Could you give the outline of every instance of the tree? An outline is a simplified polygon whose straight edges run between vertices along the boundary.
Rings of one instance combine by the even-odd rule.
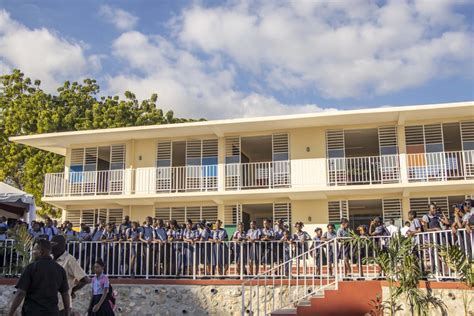
[[[126,91],[123,98],[116,96],[99,96],[100,88],[94,79],[85,79],[82,83],[66,81],[63,86],[59,87],[56,94],[48,94],[41,89],[41,82],[37,80],[33,82],[19,70],[15,70],[10,74],[0,76],[0,162],[0,180],[34,195],[38,205],[43,207],[39,215],[47,215],[58,216],[59,211],[41,201],[45,173],[60,172],[64,169],[64,157],[51,153],[7,141],[9,137],[15,136],[68,131],[147,125],[178,123],[195,121],[191,119],[175,118],[173,112],[169,111],[165,114],[157,107],[156,102],[158,98],[157,94],[153,94],[150,98],[139,102],[133,93]]]

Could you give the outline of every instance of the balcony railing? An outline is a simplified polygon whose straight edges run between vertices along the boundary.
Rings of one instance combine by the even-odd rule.
[[[388,183],[396,183],[400,182],[400,170],[399,155],[386,155],[384,156],[358,157],[344,158],[331,158],[327,160],[327,177],[328,185],[334,186],[341,185],[381,184]]]
[[[438,181],[459,180],[474,179],[474,150],[469,151],[455,151],[445,152],[427,153],[407,154],[407,164],[408,178],[410,182]]]
[[[232,190],[249,189],[268,188],[289,187],[291,183],[290,161],[278,161],[266,162],[226,164],[225,175],[226,173],[226,189]]]

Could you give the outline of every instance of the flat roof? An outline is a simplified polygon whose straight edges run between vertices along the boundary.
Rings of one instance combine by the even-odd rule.
[[[72,146],[80,144],[91,143],[91,137],[97,143],[155,138],[164,138],[209,135],[213,134],[220,137],[229,134],[290,129],[321,126],[328,126],[366,124],[396,122],[400,124],[407,122],[421,120],[445,119],[451,117],[465,117],[469,119],[474,118],[474,101],[436,104],[389,107],[383,107],[353,110],[324,111],[315,113],[232,119],[170,124],[129,127],[102,129],[62,132],[10,137],[8,140],[63,155],[67,154],[66,149]]]

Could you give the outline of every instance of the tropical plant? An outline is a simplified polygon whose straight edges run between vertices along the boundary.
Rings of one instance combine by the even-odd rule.
[[[12,273],[13,275],[21,273],[26,266],[30,263],[31,259],[31,252],[34,240],[28,231],[27,227],[23,225],[18,225],[8,230],[8,235],[10,239],[13,239],[12,248],[6,249],[11,251],[10,255],[18,259],[12,267]]]
[[[364,258],[365,263],[373,263],[377,265],[388,284],[389,293],[387,299],[381,303],[379,308],[390,315],[394,315],[404,307],[400,304],[403,295],[408,304],[412,315],[428,315],[430,306],[441,309],[443,313],[445,310],[445,304],[437,298],[432,296],[430,292],[426,292],[419,289],[419,285],[420,281],[426,278],[426,274],[421,267],[421,263],[414,250],[417,246],[413,238],[405,237],[400,234],[394,235],[388,242],[388,239],[368,239],[352,234],[356,242],[365,243],[374,254],[369,258]]]
[[[470,307],[472,300],[472,289],[474,286],[474,263],[470,261],[464,250],[458,245],[434,245],[437,249],[438,255],[452,272],[456,274],[460,281],[464,283],[466,287],[462,290],[462,294],[464,311],[464,315],[469,315]]]

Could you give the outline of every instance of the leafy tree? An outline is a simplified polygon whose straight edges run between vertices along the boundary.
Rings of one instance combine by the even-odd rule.
[[[194,121],[190,119],[176,118],[171,110],[165,113],[157,107],[156,102],[158,98],[157,94],[153,94],[150,98],[139,102],[132,92],[126,91],[124,97],[114,96],[99,96],[100,88],[96,81],[92,79],[85,79],[82,83],[66,81],[63,86],[59,87],[56,94],[49,94],[41,89],[41,84],[39,80],[33,81],[25,76],[20,70],[15,70],[10,74],[0,76],[0,162],[0,181],[4,181],[34,195],[38,205],[43,207],[39,215],[43,216],[48,215],[57,216],[59,212],[41,201],[45,173],[60,172],[64,169],[64,158],[58,155],[7,141],[9,137],[15,136],[78,130],[178,123]]]

